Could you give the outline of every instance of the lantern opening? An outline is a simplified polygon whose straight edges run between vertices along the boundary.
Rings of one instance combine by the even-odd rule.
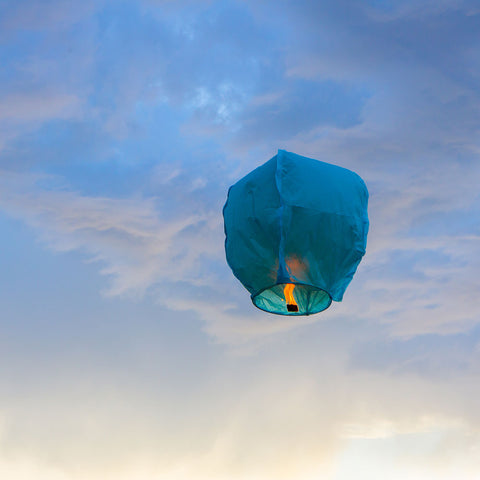
[[[251,296],[252,302],[259,309],[272,313],[283,315],[308,315],[320,312],[324,310],[330,306],[332,299],[328,292],[312,285],[300,283],[279,283],[266,288],[256,293]]]

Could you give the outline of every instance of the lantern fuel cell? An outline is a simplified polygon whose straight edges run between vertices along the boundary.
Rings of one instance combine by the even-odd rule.
[[[285,299],[287,303],[287,311],[290,312],[298,312],[298,305],[295,300],[293,293],[295,286],[294,284],[287,284],[284,289],[284,293]]]
[[[223,210],[226,239],[225,244],[227,262],[235,275],[250,293],[253,304],[264,311],[285,315],[308,315],[320,312],[329,307],[332,301],[340,301],[365,252],[369,224],[367,211],[368,191],[363,181],[356,173],[340,167],[285,151],[280,150],[273,158],[244,177],[229,189],[227,201]]]

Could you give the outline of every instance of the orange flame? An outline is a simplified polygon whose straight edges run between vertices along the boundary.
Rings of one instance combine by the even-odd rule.
[[[285,288],[284,289],[284,293],[287,304],[288,305],[293,305],[298,307],[298,306],[293,295],[293,291],[295,286],[294,284],[286,284]]]

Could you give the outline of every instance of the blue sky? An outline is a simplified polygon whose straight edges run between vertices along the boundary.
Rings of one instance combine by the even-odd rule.
[[[310,1],[24,0],[0,0],[0,331],[0,475],[11,480],[144,480],[274,480],[477,479],[480,475],[480,418],[478,411],[480,360],[480,143],[480,8],[475,1],[447,0],[385,1]],[[366,254],[342,301],[323,313],[302,320],[270,316],[255,309],[224,261],[222,210],[229,185],[272,157],[279,148],[355,170],[365,181],[370,191],[370,230]]]

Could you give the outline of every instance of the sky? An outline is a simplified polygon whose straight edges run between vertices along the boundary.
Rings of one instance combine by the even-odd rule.
[[[71,0],[0,0],[0,477],[12,480],[145,480],[475,480],[480,478],[480,144],[480,8],[477,0],[223,0]],[[342,301],[320,314],[301,318],[270,315],[253,308],[248,293],[230,272],[225,260],[222,210],[229,186],[276,154],[278,148],[354,170],[363,178],[370,192],[368,250]]]

